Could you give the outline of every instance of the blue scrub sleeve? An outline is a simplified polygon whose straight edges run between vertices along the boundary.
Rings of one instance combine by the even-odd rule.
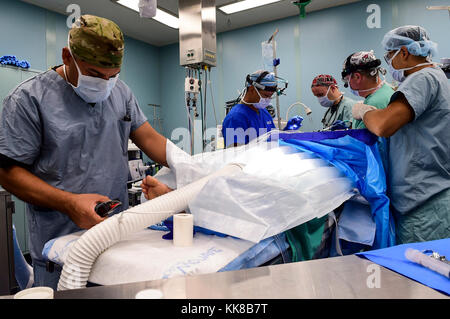
[[[413,109],[415,114],[415,120],[423,114],[431,104],[437,93],[438,85],[433,77],[428,73],[423,73],[421,72],[416,74],[412,74],[410,79],[405,80],[405,81],[394,94],[391,101],[393,101],[398,98],[398,94],[402,93],[405,97],[408,102]]]
[[[39,154],[41,145],[41,123],[37,106],[33,102],[31,98],[14,95],[9,95],[3,102],[3,108],[0,123],[0,153],[14,160],[31,166]]]
[[[135,96],[131,92],[131,97],[128,102],[127,109],[130,113],[131,117],[131,129],[130,131],[132,132],[138,128],[147,121],[147,118],[139,106],[139,104]]]
[[[225,142],[225,146],[227,147],[231,145],[238,144],[242,145],[246,144],[246,136],[245,132],[248,127],[247,123],[241,117],[227,116],[224,120],[222,127],[222,132]]]

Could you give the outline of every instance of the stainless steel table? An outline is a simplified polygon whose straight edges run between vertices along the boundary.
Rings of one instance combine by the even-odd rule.
[[[119,285],[95,287],[66,291],[55,292],[55,298],[59,299],[74,298],[106,298],[110,299],[125,298],[134,298],[136,293],[144,289],[154,288],[162,291],[165,298],[180,299],[261,299],[325,298],[378,299],[445,298],[449,297],[428,287],[362,258],[353,255],[340,257],[255,268],[243,270],[173,278],[169,279]]]

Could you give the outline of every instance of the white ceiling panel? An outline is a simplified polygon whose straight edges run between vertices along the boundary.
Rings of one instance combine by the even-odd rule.
[[[78,4],[81,9],[81,14],[91,14],[101,16],[112,20],[118,24],[124,33],[128,36],[156,46],[162,46],[178,42],[178,31],[162,24],[152,19],[142,19],[137,12],[117,4],[110,0],[20,0],[22,1],[31,4],[68,16],[66,9],[69,4]],[[216,25],[217,33],[228,31],[275,20],[297,15],[299,14],[298,6],[293,5],[291,0],[284,0],[279,2],[248,10],[229,15],[224,14],[221,10],[216,10]],[[306,11],[310,12],[343,5],[360,1],[360,0],[314,0],[306,7]],[[158,7],[174,14],[178,17],[178,0],[158,0]],[[216,7],[235,2],[235,0],[216,0]]]

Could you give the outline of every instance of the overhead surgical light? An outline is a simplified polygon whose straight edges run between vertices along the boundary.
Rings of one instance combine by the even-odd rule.
[[[178,17],[177,17],[157,8],[156,16],[151,19],[153,19],[170,27],[175,29],[179,29],[179,21]],[[135,11],[139,13],[139,0],[118,0],[117,3]]]
[[[282,0],[246,0],[242,1],[219,7],[220,10],[227,14],[232,14],[237,12],[246,10],[265,5],[277,2],[279,2]]]

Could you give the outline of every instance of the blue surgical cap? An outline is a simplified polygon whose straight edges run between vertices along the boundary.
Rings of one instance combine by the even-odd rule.
[[[276,87],[278,84],[277,80],[274,74],[275,73],[269,73],[263,77],[259,83],[265,86],[270,87]],[[249,75],[249,77],[251,81],[256,81],[263,72],[267,72],[263,70],[259,70],[261,71],[257,71]],[[247,82],[247,88],[251,84]]]
[[[426,57],[430,55],[435,57],[437,54],[437,43],[430,40],[425,29],[419,26],[414,26],[408,25],[406,26],[399,27],[388,32],[384,37],[382,41],[382,45],[386,51],[390,51],[399,50],[403,45],[407,48],[409,53],[416,56],[421,56]]]

